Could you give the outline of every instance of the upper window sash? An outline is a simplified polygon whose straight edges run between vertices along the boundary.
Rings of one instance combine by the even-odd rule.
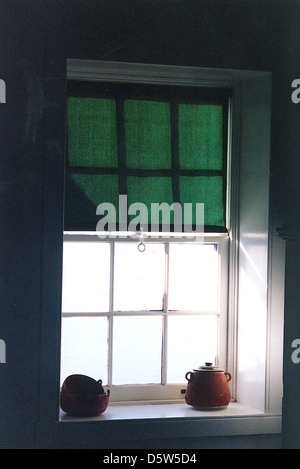
[[[152,204],[180,204],[183,210],[185,202],[192,205],[191,231],[197,231],[196,203],[204,203],[204,230],[212,232],[227,232],[228,203],[227,160],[229,89],[204,89],[199,87],[157,86],[148,85],[81,82],[70,80],[68,90],[68,152],[66,164],[65,197],[65,230],[94,230],[99,220],[96,211],[98,204],[109,203],[117,210],[112,215],[115,229],[119,230],[125,227],[119,223],[120,200],[119,195],[126,196],[127,211],[137,201],[145,206],[146,214],[139,217],[139,225],[147,230],[152,223]],[[169,231],[178,231],[174,211],[170,210]],[[161,213],[155,230],[166,231]],[[136,219],[129,213],[128,222]],[[184,224],[183,212],[180,219]]]

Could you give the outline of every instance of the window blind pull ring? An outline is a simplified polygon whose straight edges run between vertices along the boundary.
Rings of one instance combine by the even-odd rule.
[[[138,248],[139,252],[144,252],[146,250],[146,246],[143,239],[144,236],[143,229],[142,227],[141,230],[138,234],[139,239],[140,243],[138,244]]]
[[[138,246],[138,250],[141,252],[144,252],[146,250],[146,246],[143,241],[141,242],[140,242]]]

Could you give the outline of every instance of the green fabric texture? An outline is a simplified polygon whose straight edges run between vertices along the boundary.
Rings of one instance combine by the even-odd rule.
[[[125,100],[124,105],[125,136],[126,148],[126,159],[128,168],[149,169],[156,169],[171,168],[171,140],[170,117],[170,103],[134,100]]]
[[[83,167],[118,167],[118,162],[117,136],[116,123],[116,108],[115,101],[111,99],[81,98],[70,97],[68,100],[68,145],[69,165]]]
[[[187,203],[204,203],[204,222],[207,227],[225,227],[225,205],[224,190],[226,186],[224,162],[223,105],[214,104],[195,104],[171,103],[163,100],[129,99],[122,100],[71,96],[68,100],[67,117],[68,145],[65,185],[65,230],[95,230],[99,218],[96,214],[96,208],[100,203],[107,202],[114,204],[118,216],[119,193],[128,195],[128,206],[136,202],[143,202],[148,210],[148,221],[149,227],[151,222],[151,204],[164,202],[170,205],[174,202]],[[133,215],[128,217],[129,221],[133,219]],[[174,217],[171,213],[171,224]]]
[[[119,202],[118,195],[118,175],[86,174],[76,174],[69,172],[66,177],[65,194],[66,203],[65,204],[65,225],[66,229],[72,228],[75,222],[78,230],[88,228],[94,230],[100,217],[96,215],[96,207],[102,202],[108,202],[114,205],[118,218],[118,206]]]
[[[195,204],[198,202],[204,203],[204,223],[208,226],[214,225],[219,226],[224,226],[225,220],[224,220],[223,197],[223,178],[220,176],[208,176],[188,177],[182,176],[180,179],[180,194],[185,203],[191,203]],[[195,223],[195,211],[193,211],[193,223]]]
[[[128,177],[128,206],[136,202],[142,202],[147,207],[148,215],[148,219],[142,222],[145,223],[151,224],[151,204],[165,202],[170,205],[173,203],[172,186],[172,181],[171,177],[146,177],[142,178],[138,177]],[[173,215],[171,214],[170,224],[173,222]],[[135,216],[130,216],[128,220],[132,220]],[[161,216],[160,221],[161,223]]]
[[[223,166],[223,111],[222,106],[212,105],[203,105],[179,104],[179,143],[180,165],[181,169],[214,169],[221,170]]]

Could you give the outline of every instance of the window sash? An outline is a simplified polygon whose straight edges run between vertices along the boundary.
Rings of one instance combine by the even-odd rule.
[[[136,240],[120,238],[103,241],[98,239],[96,235],[81,235],[75,234],[65,234],[64,240],[70,242],[77,240],[95,242],[105,242],[110,244],[110,274],[109,311],[84,313],[62,311],[62,318],[83,317],[106,317],[108,321],[108,385],[113,392],[111,396],[111,401],[126,401],[178,399],[183,399],[182,390],[185,386],[184,375],[181,383],[167,383],[167,318],[195,316],[206,316],[215,317],[217,321],[217,345],[216,362],[219,366],[226,367],[226,361],[227,339],[226,335],[227,325],[228,255],[229,237],[224,235],[206,237],[201,244],[212,244],[217,245],[219,256],[219,300],[218,309],[214,311],[169,310],[168,305],[169,292],[168,287],[168,265],[169,247],[172,242],[178,244],[178,240],[148,239],[146,243],[164,243],[166,247],[165,259],[166,263],[165,294],[166,301],[163,302],[163,308],[160,312],[156,310],[138,311],[115,311],[113,306],[114,286],[114,250],[115,242],[136,243]],[[164,322],[163,327],[162,350],[161,382],[156,384],[147,384],[129,385],[130,393],[127,385],[116,385],[112,383],[113,337],[114,318],[121,317],[141,317],[147,317],[160,316]],[[186,240],[180,244],[192,243]]]
[[[228,197],[229,191],[229,185],[226,180],[230,181],[225,177],[230,175],[229,167],[224,168],[224,179],[226,182],[223,186],[223,190],[226,195],[224,199],[224,213],[226,213],[226,226],[218,227],[220,226],[205,226],[206,236],[218,232],[217,237],[220,237],[221,241],[220,245],[224,250],[222,257],[223,260],[222,265],[222,271],[223,281],[226,277],[221,289],[222,293],[221,297],[225,300],[222,303],[222,314],[219,315],[220,329],[223,331],[219,338],[218,350],[219,360],[218,365],[225,367],[226,365],[227,350],[226,347],[226,332],[227,310],[227,297],[228,290],[227,285],[228,263],[228,256],[229,238],[225,234],[229,226],[230,214],[229,205],[230,207],[230,198]],[[150,84],[156,82],[160,84],[165,83],[174,85],[180,83],[181,90],[184,90],[186,85],[199,87],[198,79],[190,78],[187,80],[176,80],[173,76],[169,76],[167,80],[164,78],[153,76],[150,80],[146,77],[141,78],[137,78],[135,73],[131,76],[124,74],[124,77],[122,74],[112,81],[122,82],[127,81],[135,84],[140,81]],[[153,395],[153,386],[138,386],[137,387],[138,394],[136,396],[138,400],[143,399],[164,398],[164,397],[168,398],[171,396],[174,398],[181,396],[179,387],[175,393],[174,389],[177,387],[171,384],[169,390],[167,390],[168,386],[162,385],[154,386],[155,389],[160,389],[160,393],[157,395]],[[95,224],[92,223],[90,223],[70,226],[65,225],[65,229],[81,231],[91,230],[95,230]],[[127,386],[120,386],[122,392],[121,396],[117,396],[116,399],[123,398],[134,400],[133,386],[125,387]],[[97,77],[93,75],[93,79],[98,83],[107,81],[103,78],[108,75],[100,70],[97,73]],[[227,141],[223,148],[227,163]],[[77,77],[76,72],[73,77],[72,73],[68,75],[71,80]],[[223,129],[229,136],[229,133],[226,124]],[[104,171],[109,172],[110,168],[106,167]],[[115,386],[113,395],[116,396],[116,388]],[[112,173],[113,173],[117,170],[112,167]],[[204,83],[206,93],[208,89]],[[122,228],[117,225],[116,230]],[[129,391],[129,395],[126,396],[126,391]],[[227,90],[229,91],[228,96],[230,95],[229,87]],[[111,177],[117,174],[111,174],[110,174]],[[189,169],[185,169],[185,171],[189,171]],[[226,121],[227,119],[227,113],[226,115]]]
[[[226,232],[228,224],[226,209],[227,205],[227,154],[229,89],[210,89],[167,86],[169,87],[142,85],[101,83],[75,82],[71,80],[69,84],[69,99],[77,99],[70,96],[96,96],[100,99],[112,98],[116,105],[116,115],[113,121],[116,126],[117,156],[113,166],[106,164],[102,167],[95,165],[92,160],[90,164],[79,164],[71,160],[71,153],[66,165],[66,191],[65,230],[90,230],[94,229],[98,220],[95,213],[97,205],[102,202],[112,202],[118,210],[118,195],[128,194],[128,204],[138,201],[136,191],[142,183],[145,186],[139,196],[146,205],[153,202],[166,202],[170,205],[175,202],[203,202],[208,207],[205,216],[205,232]],[[171,158],[170,167],[154,168],[130,167],[126,153],[126,146],[127,138],[125,134],[124,105],[127,99],[137,98],[150,102],[162,98],[170,107],[170,144]],[[191,167],[180,164],[179,133],[179,109],[180,103],[199,103],[222,106],[222,166],[201,168],[195,166]],[[164,200],[151,200],[157,196],[158,188],[151,190],[154,180],[160,181],[159,188],[165,187],[159,198]],[[211,194],[204,183],[209,180],[209,187],[216,187]],[[116,230],[122,229],[117,220]],[[174,231],[173,221],[169,231]],[[83,191],[86,197],[77,195]],[[99,193],[99,187],[104,188]],[[218,211],[214,210],[219,205]],[[81,131],[78,127],[77,133]],[[148,196],[147,190],[151,192]]]

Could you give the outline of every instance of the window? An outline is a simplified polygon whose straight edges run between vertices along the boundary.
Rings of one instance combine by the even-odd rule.
[[[121,83],[140,83],[159,86],[200,87],[207,89],[233,90],[233,98],[229,100],[228,113],[228,152],[223,145],[227,158],[226,177],[223,181],[223,209],[225,224],[215,231],[205,225],[205,235],[200,243],[217,246],[219,261],[219,288],[220,308],[217,314],[218,318],[217,354],[218,364],[233,372],[234,379],[232,393],[239,403],[250,405],[257,409],[279,409],[281,400],[279,364],[269,360],[274,350],[278,335],[273,337],[273,330],[267,329],[268,305],[267,300],[268,270],[266,261],[268,249],[268,173],[270,106],[270,74],[259,72],[248,72],[196,69],[181,67],[171,67],[72,60],[68,62],[68,76],[71,81],[83,81]],[[65,244],[77,241],[91,241],[95,235],[95,225],[100,218],[94,215],[99,197],[91,204],[92,197],[85,199],[85,210],[92,206],[93,222],[87,217],[85,227],[66,225]],[[164,396],[165,385],[138,385],[138,399],[153,399],[153,387],[162,389],[161,398],[178,397],[178,390],[183,389],[181,384],[170,384],[170,388]],[[85,313],[91,337],[95,334],[92,320],[101,319],[103,324],[101,331],[107,333],[109,311],[105,313]],[[146,239],[146,249],[156,242],[171,247],[176,244],[192,245],[187,238],[155,238]],[[118,385],[126,394],[116,396],[116,400],[131,398],[134,385]],[[109,244],[111,253],[118,243],[127,244],[121,236],[114,239],[102,239],[101,244]],[[81,313],[63,312],[63,323],[79,321]],[[256,328],[262,332],[254,339],[248,336],[249,326],[254,330],[253,314],[254,310]],[[107,355],[102,353],[101,358],[106,366],[112,356],[112,350],[108,348]],[[66,196],[68,191],[68,181],[73,169],[66,167]],[[73,198],[83,194],[82,186],[76,191],[69,191]],[[110,253],[110,269],[108,283],[112,286],[112,258]],[[72,339],[77,340],[77,353],[80,354],[81,336]],[[272,304],[272,314],[278,316],[281,312]],[[260,277],[256,277],[255,264],[260,265]],[[168,317],[182,314],[168,309]],[[82,360],[85,367],[90,362],[87,355]],[[127,312],[113,311],[122,318]],[[74,222],[76,218],[69,217],[69,221]],[[270,289],[269,300],[274,295]],[[101,174],[108,172],[108,165]],[[154,311],[147,310],[150,317]],[[198,310],[194,315],[203,315]],[[254,298],[261,298],[254,304]],[[66,348],[62,355],[67,356]],[[63,325],[62,336],[66,330]],[[81,173],[78,166],[75,171]],[[253,385],[249,386],[249,379]],[[251,391],[255,385],[255,392]]]
[[[64,250],[62,322],[62,379],[76,371],[100,379],[113,389],[112,399],[139,399],[141,391],[145,399],[173,397],[181,398],[185,374],[189,369],[207,361],[214,362],[219,359],[219,343],[220,327],[226,320],[226,298],[221,296],[220,281],[226,282],[221,275],[221,262],[226,262],[227,238],[204,243],[152,240],[146,240],[146,249],[142,253],[137,249],[138,243],[134,240],[119,240],[101,241],[94,235],[65,235]],[[140,385],[147,385],[142,391]]]
[[[143,434],[148,438],[155,440],[159,431],[161,441],[166,443],[170,438],[183,439],[189,435],[201,441],[200,437],[281,433],[283,307],[284,243],[274,228],[282,223],[271,217],[269,229],[268,213],[271,91],[271,74],[266,72],[209,69],[155,65],[72,60],[67,62],[67,72],[69,80],[118,82],[125,79],[131,82],[145,81],[151,84],[168,84],[225,88],[233,89],[229,112],[230,144],[229,155],[232,161],[228,168],[232,173],[228,200],[233,200],[228,220],[229,235],[219,234],[229,245],[229,288],[224,290],[228,298],[228,322],[220,330],[227,330],[227,349],[219,353],[220,364],[232,372],[234,382],[232,389],[236,402],[223,414],[194,412],[185,405],[125,406],[111,406],[99,420],[74,422],[59,413],[61,302],[61,273],[63,237],[63,175],[64,161],[57,141],[47,146],[45,162],[42,277],[41,306],[41,336],[39,410],[36,423],[38,431],[37,435],[42,446],[61,445],[61,440],[72,446],[108,447],[129,443],[135,447]],[[63,91],[56,99],[59,120],[62,128],[61,142],[64,142],[65,113],[63,112],[65,95]],[[90,321],[89,336],[100,334]],[[88,354],[82,360],[85,366],[89,364]],[[227,365],[221,362],[227,356]],[[138,398],[143,399],[142,390]],[[78,337],[78,350],[81,345]],[[209,238],[215,244],[215,238]]]
[[[228,241],[227,206],[228,169],[227,165],[229,90],[216,88],[161,86],[122,83],[70,81],[68,88],[68,145],[65,190],[65,231],[63,261],[62,331],[61,381],[70,374],[80,372],[101,380],[110,387],[112,400],[126,400],[182,398],[186,372],[206,362],[225,363],[226,349]],[[200,226],[196,203],[203,209]],[[110,233],[109,227],[113,227],[114,237],[106,236],[105,228]],[[137,240],[141,229],[145,238]],[[105,207],[99,217],[99,204]],[[179,219],[176,213],[176,204],[180,208]],[[188,219],[183,209],[190,208]],[[124,195],[125,207],[121,206]]]

